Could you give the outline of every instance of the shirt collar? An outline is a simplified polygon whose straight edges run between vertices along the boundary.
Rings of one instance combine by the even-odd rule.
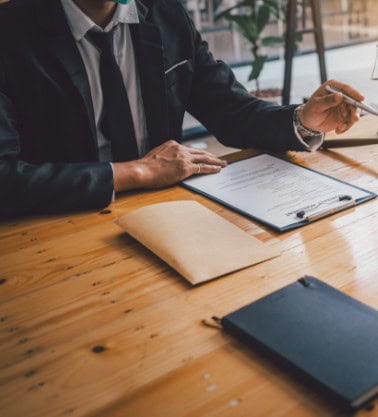
[[[62,5],[68,21],[70,28],[75,39],[79,41],[85,36],[88,31],[94,28],[101,31],[109,31],[119,23],[130,24],[139,23],[139,18],[136,5],[134,0],[126,5],[121,4],[117,4],[115,12],[109,24],[103,29],[98,26],[71,0],[61,0]]]

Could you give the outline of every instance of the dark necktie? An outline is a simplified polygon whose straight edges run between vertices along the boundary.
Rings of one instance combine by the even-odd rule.
[[[100,61],[100,74],[103,97],[103,108],[100,123],[100,128],[106,139],[110,141],[113,159],[114,162],[132,160],[138,158],[138,151],[131,113],[130,107],[126,90],[121,72],[114,55],[113,48],[113,31],[107,32],[101,32],[89,31],[88,38],[101,50]]]

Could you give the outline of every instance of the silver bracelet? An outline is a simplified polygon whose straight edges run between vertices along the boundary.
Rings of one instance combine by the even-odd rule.
[[[299,111],[306,105],[302,104],[295,108],[293,118],[294,124],[298,132],[303,134],[306,137],[311,137],[318,136],[322,134],[323,133],[319,131],[315,131],[305,127],[300,121],[298,115]]]

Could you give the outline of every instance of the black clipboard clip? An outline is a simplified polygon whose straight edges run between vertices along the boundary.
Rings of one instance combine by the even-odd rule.
[[[301,210],[296,213],[296,217],[304,220],[309,222],[314,221],[327,216],[343,210],[356,205],[356,201],[349,195],[341,195],[323,202],[318,203],[317,207],[313,209],[307,210]],[[323,205],[327,205],[338,202],[344,202],[336,206],[330,207],[323,207]]]

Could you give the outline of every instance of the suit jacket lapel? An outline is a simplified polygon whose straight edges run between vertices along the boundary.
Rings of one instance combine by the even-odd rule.
[[[169,139],[169,124],[166,87],[165,78],[164,54],[160,31],[156,26],[146,21],[148,10],[144,5],[137,1],[140,20],[139,24],[130,25],[131,34],[137,61],[143,100],[151,148]]]
[[[64,68],[83,100],[87,113],[92,133],[93,140],[97,150],[97,138],[93,107],[89,83],[85,67],[75,41],[73,37],[60,2],[57,0],[43,0],[38,3],[37,15],[39,22],[43,29],[49,32],[45,38],[50,53],[58,59]]]
[[[159,29],[154,25],[146,21],[148,17],[148,7],[139,0],[136,0],[140,19],[140,23],[130,25],[131,33],[139,71],[142,94],[150,143],[151,148],[169,139],[169,124],[167,100],[164,67],[164,58],[162,42]],[[85,67],[75,41],[72,35],[61,4],[59,0],[37,0],[37,14],[39,22],[43,29],[48,32],[46,37],[49,50],[61,63],[83,100],[88,116],[94,143],[97,150],[96,130],[91,93]],[[147,4],[149,0],[143,0]]]

